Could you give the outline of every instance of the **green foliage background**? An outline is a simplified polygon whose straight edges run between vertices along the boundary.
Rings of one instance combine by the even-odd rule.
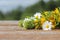
[[[17,9],[14,9],[9,12],[8,11],[5,15],[1,10],[0,13],[0,20],[18,20],[23,19],[27,16],[32,16],[34,13],[39,12],[46,11],[50,10],[50,11],[55,9],[56,7],[60,7],[60,0],[55,0],[57,1],[51,0],[47,1],[49,2],[43,2],[45,1],[41,0],[39,2],[35,4],[28,7],[27,7],[24,11],[22,7],[18,7]]]

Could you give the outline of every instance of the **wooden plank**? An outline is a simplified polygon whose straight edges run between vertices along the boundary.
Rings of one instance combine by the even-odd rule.
[[[31,30],[27,31],[28,30],[24,31],[0,31],[0,40],[60,40],[60,31],[41,31],[43,30],[39,31],[34,31],[36,30],[32,31],[34,30],[29,31]]]
[[[0,26],[18,26],[18,21],[0,21]]]
[[[6,31],[11,30],[9,31],[13,30],[17,30],[22,29],[17,26],[0,26],[0,30],[8,30]]]
[[[25,30],[22,28],[20,28],[16,25],[18,25],[18,21],[0,21],[0,40],[60,40],[60,30],[53,30],[49,31],[37,30]]]

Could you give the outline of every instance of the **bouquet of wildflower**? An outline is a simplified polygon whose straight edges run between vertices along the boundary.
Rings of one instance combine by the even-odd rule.
[[[41,29],[42,28],[44,30],[49,30],[54,29],[58,24],[59,26],[60,20],[60,12],[57,7],[54,11],[45,11],[41,13],[39,12],[38,11],[35,15],[34,13],[34,16],[27,18],[24,19],[22,23],[21,24],[19,20],[19,26],[23,26],[23,28],[30,29]]]

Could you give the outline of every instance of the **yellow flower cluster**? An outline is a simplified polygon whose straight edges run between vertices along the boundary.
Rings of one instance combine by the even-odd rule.
[[[26,28],[31,29],[36,28],[34,29],[38,29],[42,28],[44,30],[50,30],[56,28],[56,25],[59,25],[60,21],[60,12],[58,8],[57,8],[53,11],[47,11],[41,12],[43,13],[38,12],[33,16],[29,18],[25,18],[25,21],[24,19],[22,24],[19,24]]]
[[[41,28],[40,26],[42,26],[44,22],[46,21],[52,22],[52,27],[54,29],[57,24],[58,23],[60,22],[60,12],[59,9],[57,8],[54,11],[44,11],[43,13],[41,13],[42,16],[40,17],[40,19],[37,19],[33,21],[35,22],[35,26],[36,28],[39,28],[39,27]],[[37,26],[37,25],[40,25],[40,26]],[[38,18],[38,16],[36,18]],[[38,24],[39,22],[40,24]],[[48,26],[46,26],[48,28]],[[37,25],[36,25],[37,24]]]

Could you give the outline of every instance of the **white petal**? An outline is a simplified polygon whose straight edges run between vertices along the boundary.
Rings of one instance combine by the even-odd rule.
[[[43,30],[51,30],[52,24],[51,22],[47,21],[45,22],[44,22],[42,26]],[[49,28],[46,28],[46,25],[49,25]]]

